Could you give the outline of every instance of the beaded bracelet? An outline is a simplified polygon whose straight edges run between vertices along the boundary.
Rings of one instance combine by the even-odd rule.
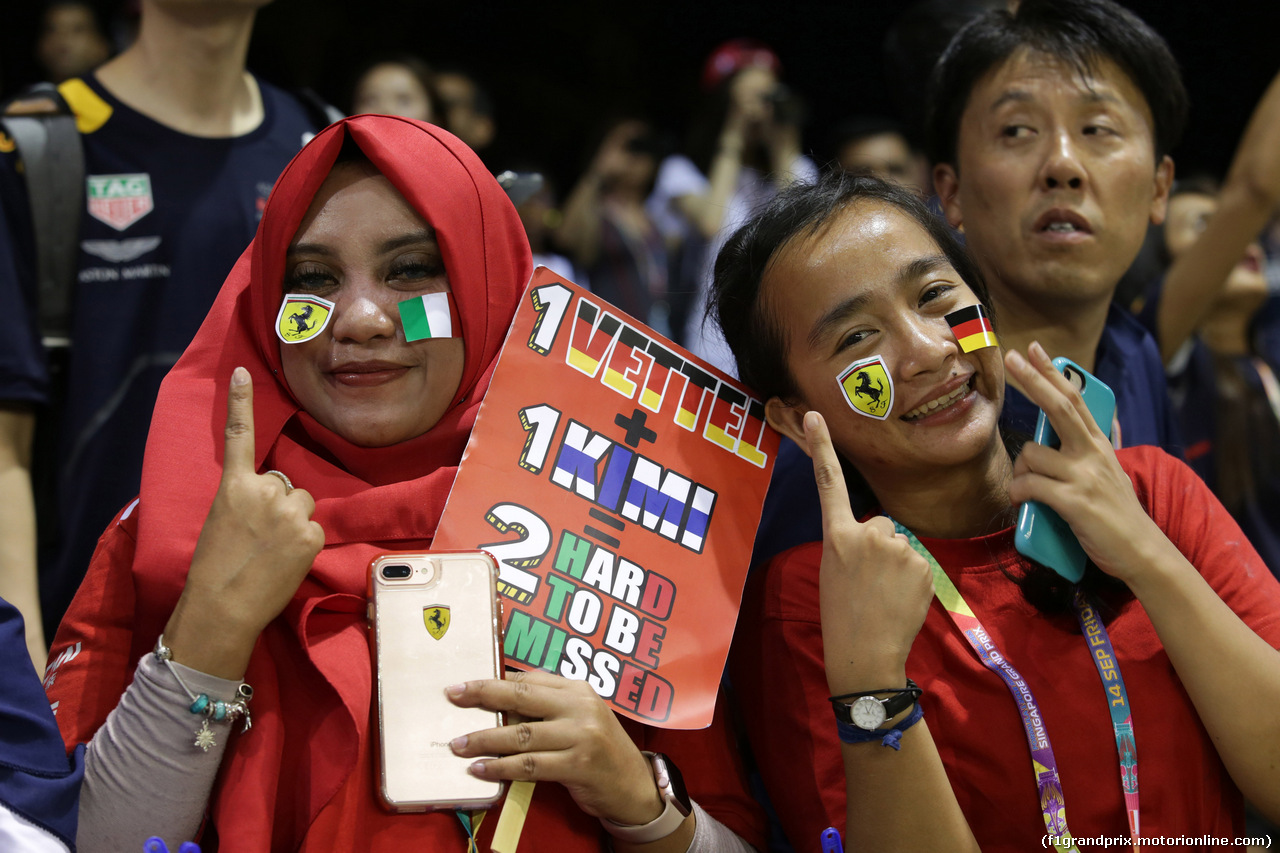
[[[253,696],[253,688],[243,681],[236,690],[236,697],[230,701],[214,700],[204,693],[197,695],[190,690],[172,665],[172,651],[165,645],[162,634],[158,637],[154,652],[156,659],[165,664],[179,685],[192,701],[188,709],[192,714],[203,715],[200,728],[195,733],[194,745],[206,752],[216,745],[214,733],[209,727],[209,721],[233,723],[243,717],[242,732],[247,732],[252,726],[248,704]]]
[[[896,724],[887,729],[866,730],[854,725],[841,722],[837,722],[837,730],[839,738],[844,744],[853,744],[878,741],[884,746],[890,747],[896,751],[900,751],[900,741],[903,733],[924,717],[921,705],[917,702],[910,713]]]

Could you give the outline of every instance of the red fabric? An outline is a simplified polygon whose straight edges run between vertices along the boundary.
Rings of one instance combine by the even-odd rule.
[[[813,542],[780,555],[750,586],[731,662],[735,688],[753,700],[740,705],[768,793],[796,850],[819,850],[819,834],[826,826],[845,826],[845,782],[839,742],[827,694],[819,618],[818,573],[822,544]],[[1048,619],[1026,603],[1016,585],[1001,572],[1021,565],[1010,530],[973,540],[923,540],[1009,660],[1027,680],[1042,711],[1062,777],[1069,826],[1075,837],[1128,835],[1110,716],[1100,681],[1073,612]],[[959,801],[982,849],[1023,852],[1038,847],[1045,832],[1020,717],[1004,683],[981,663],[935,599],[907,662],[907,674],[922,686],[925,717]],[[1241,796],[1225,772],[1142,607],[1131,599],[1107,624],[1134,711],[1143,836],[1240,836],[1243,819]],[[1241,618],[1273,646],[1280,647],[1280,587],[1224,509],[1189,468],[1153,447],[1120,450],[1119,456],[1149,514]]]
[[[161,389],[149,436],[138,508],[104,533],[84,584],[58,632],[51,660],[74,648],[78,653],[58,666],[48,690],[67,744],[89,741],[130,681],[137,659],[152,648],[181,591],[194,547],[220,478],[228,382],[233,367],[245,365],[253,377],[258,470],[279,469],[316,498],[315,518],[325,530],[325,546],[288,608],[260,637],[245,677],[255,688],[252,732],[231,742],[209,808],[225,849],[250,851],[311,849],[398,850],[408,845],[461,852],[463,834],[454,814],[390,816],[377,807],[368,752],[372,679],[365,619],[367,564],[378,551],[428,548],[499,351],[531,270],[530,252],[518,216],[498,184],[470,150],[438,127],[399,118],[364,116],[341,121],[322,132],[286,167],[270,197],[257,236],[236,265],[200,331]],[[282,377],[274,323],[281,299],[286,248],[348,136],[434,228],[457,306],[467,358],[458,394],[441,422],[421,437],[387,448],[359,448],[330,433],[299,409]],[[602,849],[598,824],[578,812],[557,784],[540,785],[522,849]],[[745,788],[714,762],[711,737],[690,753],[691,775],[706,780],[709,801],[722,789],[746,797]],[[750,836],[751,822],[734,827]]]

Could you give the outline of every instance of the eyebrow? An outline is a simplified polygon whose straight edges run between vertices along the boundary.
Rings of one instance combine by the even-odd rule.
[[[435,229],[428,226],[424,229],[394,237],[378,245],[378,254],[386,254],[412,245],[430,244],[438,249]],[[297,243],[290,246],[287,251],[288,256],[299,254],[309,254],[328,257],[334,254],[332,249],[325,244],[317,243]]]
[[[845,321],[850,316],[864,309],[872,301],[868,293],[862,292],[849,297],[836,304],[815,321],[807,337],[808,344],[812,347],[816,347]],[[941,252],[916,258],[898,270],[894,277],[894,285],[898,288],[908,285],[942,268],[951,266],[950,259]]]
[[[1023,90],[1014,89],[1005,91],[991,104],[990,111],[995,112],[1007,103],[1030,103],[1035,100],[1031,94]],[[1100,91],[1090,86],[1086,86],[1086,93],[1082,99],[1088,103],[1122,104],[1121,99],[1113,93]]]

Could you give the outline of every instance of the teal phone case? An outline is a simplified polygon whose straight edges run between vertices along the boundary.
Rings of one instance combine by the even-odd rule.
[[[1088,558],[1070,527],[1054,510],[1037,501],[1027,501],[1020,508],[1015,534],[1015,545],[1019,553],[1047,566],[1069,581],[1079,582]],[[1110,438],[1115,409],[1115,397],[1110,387],[1067,358],[1053,358],[1053,365],[1076,384],[1090,412],[1103,432]],[[1040,411],[1033,440],[1040,445],[1058,446],[1059,440],[1044,412]]]

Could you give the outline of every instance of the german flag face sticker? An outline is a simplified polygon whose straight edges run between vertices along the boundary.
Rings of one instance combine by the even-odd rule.
[[[999,346],[989,317],[984,307],[980,304],[975,304],[950,313],[946,318],[963,352],[968,353],[982,348]]]
[[[886,420],[892,408],[893,398],[893,386],[891,377],[882,357],[878,355],[856,361],[847,367],[840,375],[838,380],[845,399],[857,413],[879,420]]]
[[[330,320],[335,303],[316,296],[304,294],[286,294],[276,319],[276,333],[280,340],[287,344],[301,343],[317,336],[326,328]]]

